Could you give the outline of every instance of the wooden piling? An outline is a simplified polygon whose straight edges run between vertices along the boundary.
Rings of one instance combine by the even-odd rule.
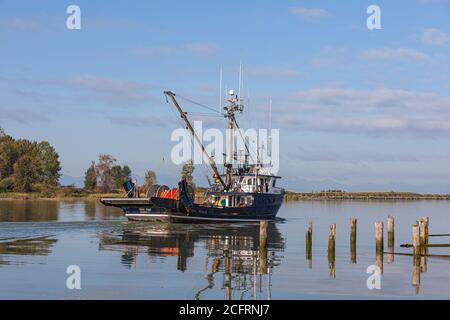
[[[421,244],[420,239],[420,226],[417,224],[416,224],[412,226],[412,234],[413,248],[414,255],[420,255],[421,246],[419,245]]]
[[[219,270],[220,263],[220,259],[217,257],[215,257],[212,266],[212,273],[217,273]]]
[[[329,272],[331,277],[334,278],[336,277],[335,266],[335,240],[336,224],[331,224],[330,227],[329,235],[328,248],[328,252]]]
[[[352,264],[356,264],[357,262],[356,248],[357,234],[357,219],[355,218],[350,218],[350,263]]]
[[[267,272],[267,235],[268,221],[261,221],[260,224],[260,233],[259,260],[259,273],[262,274],[266,274]]]
[[[312,222],[309,222],[308,227],[308,229],[306,233],[306,242],[305,240],[306,246],[306,257],[307,263],[309,268],[312,268]]]
[[[388,250],[387,261],[389,264],[394,262],[394,257],[395,237],[395,228],[394,219],[392,216],[388,216],[387,221],[388,242]]]
[[[330,225],[329,236],[329,241],[335,241],[336,229],[336,224],[332,224]]]
[[[262,247],[266,247],[267,245],[267,235],[268,221],[260,221],[260,226],[259,237],[260,235],[259,242],[260,248]]]
[[[420,272],[427,272],[427,256],[425,255],[421,255],[420,258]]]
[[[412,284],[416,289],[416,294],[418,294],[420,290],[420,277],[421,273],[420,268],[420,257],[418,256],[414,256],[413,259],[413,265],[412,280]]]
[[[259,273],[262,274],[267,274],[267,247],[260,247],[259,250]]]
[[[421,219],[423,223],[424,229],[423,233],[423,237],[424,241],[423,241],[425,246],[429,244],[429,217],[422,217]]]
[[[382,275],[383,273],[383,261],[384,241],[384,226],[383,222],[375,222],[375,228],[376,248],[376,265],[380,268]]]
[[[423,249],[425,245],[425,221],[424,221],[421,219],[417,221],[417,222],[419,226],[419,233],[420,245],[421,249]]]
[[[383,222],[375,222],[375,228],[376,246],[376,253],[381,252],[381,254],[384,250],[384,226]]]
[[[224,266],[225,281],[224,285],[226,290],[226,300],[231,300],[232,296],[231,280],[232,280],[231,274],[232,272],[232,261],[231,256],[228,250],[227,249],[224,253],[224,261],[225,259]]]
[[[427,272],[427,255],[429,251],[429,217],[428,217],[423,216],[420,220],[421,223],[420,226],[421,250],[420,267],[421,272]]]
[[[392,246],[394,246],[395,238],[395,228],[394,219],[392,216],[388,216],[387,221],[388,242],[388,244],[392,244]]]

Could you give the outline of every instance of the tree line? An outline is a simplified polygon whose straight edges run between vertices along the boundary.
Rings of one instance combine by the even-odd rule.
[[[60,187],[59,182],[61,167],[58,154],[48,141],[32,141],[25,139],[15,139],[9,135],[0,127],[0,192],[38,192],[49,196]],[[121,166],[113,156],[108,154],[100,154],[96,163],[94,160],[84,174],[84,191],[98,191],[106,193],[123,189],[123,183],[132,178],[131,177],[132,172],[128,165]],[[157,183],[156,173],[151,170],[145,171],[144,183],[140,188],[142,192],[146,192],[150,186]],[[193,185],[193,177],[194,167],[192,162],[186,162],[181,169],[181,175],[185,177],[189,183]]]
[[[92,191],[96,190],[105,193],[116,191],[123,188],[123,184],[127,181],[131,179],[131,169],[127,166],[120,166],[112,155],[106,154],[100,154],[97,162],[93,161],[88,169],[86,170],[84,178],[84,189],[88,191]],[[149,169],[145,174],[143,185],[139,187],[140,191],[146,193],[149,187],[157,183],[156,173]],[[193,180],[194,165],[191,160],[182,165],[181,174],[192,186],[195,186]]]
[[[99,190],[106,193],[122,188],[123,183],[131,178],[132,171],[127,165],[121,166],[117,164],[117,160],[111,155],[107,154],[100,154],[97,162],[92,161],[91,166],[85,171],[84,186],[85,190]]]
[[[4,130],[0,126],[0,192],[14,191],[17,192],[27,192],[36,191],[44,193],[48,193],[58,186],[61,168],[58,154],[48,141],[44,141],[38,142],[25,139],[19,139],[17,140],[6,134]]]

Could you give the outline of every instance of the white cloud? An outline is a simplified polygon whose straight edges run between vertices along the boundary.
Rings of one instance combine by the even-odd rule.
[[[152,116],[138,116],[130,117],[126,116],[128,117],[113,117],[110,119],[112,123],[124,126],[137,127],[159,127],[159,128],[167,126],[167,124],[171,122],[167,119],[163,119],[158,117]]]
[[[316,8],[315,8],[293,7],[295,8],[290,8],[290,12],[294,14],[302,17],[311,18],[318,18],[325,17],[330,15],[329,12],[323,9],[317,8]]]
[[[253,76],[264,76],[285,77],[296,77],[300,75],[298,71],[288,68],[272,66],[252,66],[248,67],[245,67],[244,72],[245,74]]]
[[[194,43],[189,43],[183,46],[187,49],[192,52],[196,54],[207,55],[214,53],[219,47],[217,44],[209,42],[198,42]]]
[[[178,47],[174,46],[175,47],[147,47],[133,48],[128,51],[135,56],[160,56],[173,54],[179,51],[184,50],[194,54],[201,55],[209,55],[215,53],[219,49],[219,45],[211,42],[197,42],[193,43],[189,43],[182,45]]]
[[[426,54],[416,50],[407,48],[380,48],[367,50],[362,54],[365,58],[373,60],[413,60],[422,61],[428,59],[429,56]]]
[[[317,131],[322,131],[348,133],[403,134],[414,135],[428,135],[446,133],[450,133],[450,97],[435,94],[412,91],[387,89],[367,90],[361,90],[330,88],[320,88],[296,92],[291,98],[291,104],[280,110],[278,116],[272,118],[281,126],[288,126],[295,129]]]
[[[35,31],[40,29],[41,27],[35,19],[13,18],[9,18],[11,19],[4,19],[0,20],[0,29],[4,29],[10,31]]]
[[[334,152],[328,149],[317,151],[309,149],[308,150],[302,149],[292,151],[292,156],[305,162],[315,162],[319,161],[326,162],[333,162],[342,161],[348,163],[373,162],[371,163],[398,162],[409,163],[414,162],[418,162],[420,158],[424,159],[424,156],[420,156],[408,154],[397,154],[381,152],[372,152],[356,150],[356,153],[344,152]]]
[[[152,86],[145,84],[128,81],[111,79],[110,78],[100,77],[89,75],[77,75],[64,80],[62,84],[68,87],[78,89],[82,91],[86,94],[85,98],[101,101],[108,104],[121,105],[125,106],[141,104],[150,101],[153,97],[148,93]]]
[[[423,5],[434,4],[450,4],[450,0],[418,0],[419,3]]]
[[[432,28],[428,29],[425,29],[422,34],[421,38],[422,42],[427,44],[434,45],[443,45],[450,44],[450,34],[447,34],[438,29]]]
[[[318,54],[311,59],[311,63],[315,66],[322,68],[326,68],[337,67],[346,65],[349,59],[350,50],[346,47],[332,46],[323,46],[320,50]]]
[[[177,50],[176,49],[171,47],[149,47],[145,48],[134,48],[130,49],[130,53],[137,56],[149,56],[168,55],[173,53]]]
[[[41,114],[28,110],[20,108],[14,108],[10,109],[4,108],[0,108],[0,124],[6,122],[14,122],[24,124],[32,123],[38,121],[48,121],[47,117]]]

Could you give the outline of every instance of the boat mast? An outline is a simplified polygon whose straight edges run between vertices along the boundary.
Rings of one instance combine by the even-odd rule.
[[[182,119],[185,123],[188,129],[189,129],[199,145],[201,146],[202,151],[208,159],[211,167],[214,173],[214,178],[220,182],[225,189],[227,189],[227,185],[223,180],[217,168],[217,166],[214,160],[207,152],[201,140],[198,136],[187,117],[186,114],[181,108],[178,102],[175,98],[176,94],[170,91],[165,91],[164,93],[165,95],[170,97],[178,112],[179,112]]]
[[[240,102],[240,98],[235,94],[233,90],[229,90],[229,97],[227,100],[230,104],[223,108],[226,112],[225,116],[227,117],[227,125],[226,158],[225,162],[226,172],[226,190],[230,189],[232,184],[232,180],[234,147],[234,140],[235,117],[234,115],[236,111],[241,112],[243,111],[243,106]]]

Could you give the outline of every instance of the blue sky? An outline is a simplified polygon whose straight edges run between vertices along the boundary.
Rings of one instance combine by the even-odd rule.
[[[269,95],[273,101],[272,127],[281,129],[281,173],[289,189],[306,190],[336,184],[348,189],[375,188],[405,189],[434,192],[450,189],[450,0],[348,1],[19,1],[0,0],[0,125],[12,136],[51,141],[59,153],[65,175],[80,177],[99,153],[112,153],[120,163],[129,165],[135,174],[142,175],[146,169],[156,170],[161,182],[172,184],[176,182],[179,168],[170,163],[170,133],[180,125],[165,102],[162,92],[169,89],[208,105],[217,106],[219,99],[219,68],[224,67],[224,86],[237,88],[239,63],[244,65],[244,96],[250,104],[240,122],[245,127],[267,127]],[[382,29],[369,31],[366,26],[366,9],[372,3],[381,7]],[[66,9],[71,3],[81,7],[81,30],[67,30],[65,23],[67,18]],[[197,180],[203,185],[205,170],[197,170]],[[217,126],[224,125],[218,118],[210,118],[208,124]]]

